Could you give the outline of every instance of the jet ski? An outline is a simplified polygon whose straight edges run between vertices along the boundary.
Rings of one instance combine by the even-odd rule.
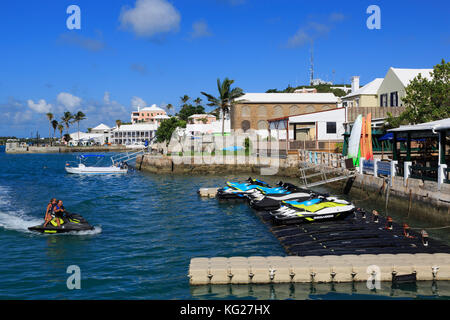
[[[218,199],[246,199],[246,195],[255,191],[257,187],[270,188],[270,185],[264,182],[250,177],[246,183],[226,182],[227,186],[218,190],[217,195]]]
[[[95,228],[89,224],[86,219],[81,216],[77,214],[71,213],[66,212],[65,216],[61,218],[54,218],[44,227],[44,224],[27,228],[31,231],[33,231],[48,234],[65,233],[72,232],[87,231],[92,230]],[[56,219],[59,219],[60,223],[60,227],[58,227]]]
[[[323,198],[325,197],[321,197],[301,202],[294,201],[283,202],[284,205],[279,209],[270,212],[271,215],[275,224],[295,224],[308,222],[321,221],[344,219],[355,211],[355,206],[347,201],[331,197]]]

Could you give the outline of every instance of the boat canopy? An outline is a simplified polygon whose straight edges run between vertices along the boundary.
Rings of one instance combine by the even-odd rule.
[[[81,155],[78,157],[82,158],[95,157],[105,157],[105,155]]]

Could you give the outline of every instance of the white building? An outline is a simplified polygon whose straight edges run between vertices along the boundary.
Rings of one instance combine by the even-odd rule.
[[[331,110],[321,111],[295,116],[289,117],[289,124],[294,126],[292,137],[290,133],[290,139],[303,141],[304,140],[312,140],[325,141],[329,140],[334,141],[339,140],[343,140],[343,134],[345,133],[344,124],[346,121],[346,108],[339,108]]]
[[[113,129],[108,126],[102,123],[89,131],[91,132],[89,133],[103,134],[107,134],[109,137],[109,133]]]
[[[121,125],[119,128],[115,127],[111,132],[111,142],[114,144],[132,145],[137,144],[142,144],[146,141],[150,142],[155,136],[156,131],[159,126],[155,123],[152,124],[148,123],[135,123],[137,124],[125,125]]]
[[[70,134],[71,139],[68,144],[70,146],[83,146],[102,145],[108,142],[108,136],[110,136],[103,133],[91,133],[79,132],[75,132]]]
[[[393,68],[391,67],[388,71],[386,75],[377,92],[380,106],[387,106],[392,107],[403,106],[402,99],[406,94],[405,88],[407,87],[412,80],[420,74],[424,78],[431,79],[431,73],[434,69],[409,69]]]

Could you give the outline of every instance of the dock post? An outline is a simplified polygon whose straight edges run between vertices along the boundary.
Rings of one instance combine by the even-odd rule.
[[[373,171],[374,177],[377,177],[378,175],[377,170],[378,172],[378,159],[374,159],[373,162]]]
[[[364,162],[365,158],[361,157],[359,163],[359,173],[362,174],[364,173]]]
[[[446,174],[447,164],[439,164],[438,171],[438,190],[441,190],[441,187],[444,182],[445,177],[446,179]]]
[[[408,178],[410,177],[411,171],[412,162],[408,161],[405,161],[404,164],[404,185],[406,188]]]
[[[396,174],[396,166],[398,163],[398,161],[397,160],[393,160],[389,163],[391,164],[390,173],[390,186],[393,186],[393,181]]]

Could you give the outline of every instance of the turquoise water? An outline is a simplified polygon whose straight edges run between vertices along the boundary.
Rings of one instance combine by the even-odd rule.
[[[235,286],[189,287],[187,275],[189,262],[192,257],[270,255],[285,255],[284,251],[275,238],[244,203],[219,203],[214,199],[200,199],[195,192],[201,187],[222,185],[229,177],[207,177],[150,175],[136,172],[123,176],[87,176],[67,175],[64,170],[64,163],[74,159],[74,155],[61,154],[43,155],[10,155],[0,152],[0,240],[2,251],[0,262],[0,299],[238,299],[243,298],[272,299],[314,299],[394,297],[435,297],[448,295],[449,283],[438,284],[441,289],[436,291],[431,283],[423,283],[419,289],[389,289],[375,294],[362,286],[356,290],[346,285],[331,288],[327,285],[313,288],[302,286]],[[51,197],[61,198],[68,210],[83,215],[97,230],[75,235],[42,235],[29,232],[27,227],[42,223],[46,205]],[[68,290],[66,283],[69,276],[66,272],[69,265],[78,265],[81,271],[81,290]]]

